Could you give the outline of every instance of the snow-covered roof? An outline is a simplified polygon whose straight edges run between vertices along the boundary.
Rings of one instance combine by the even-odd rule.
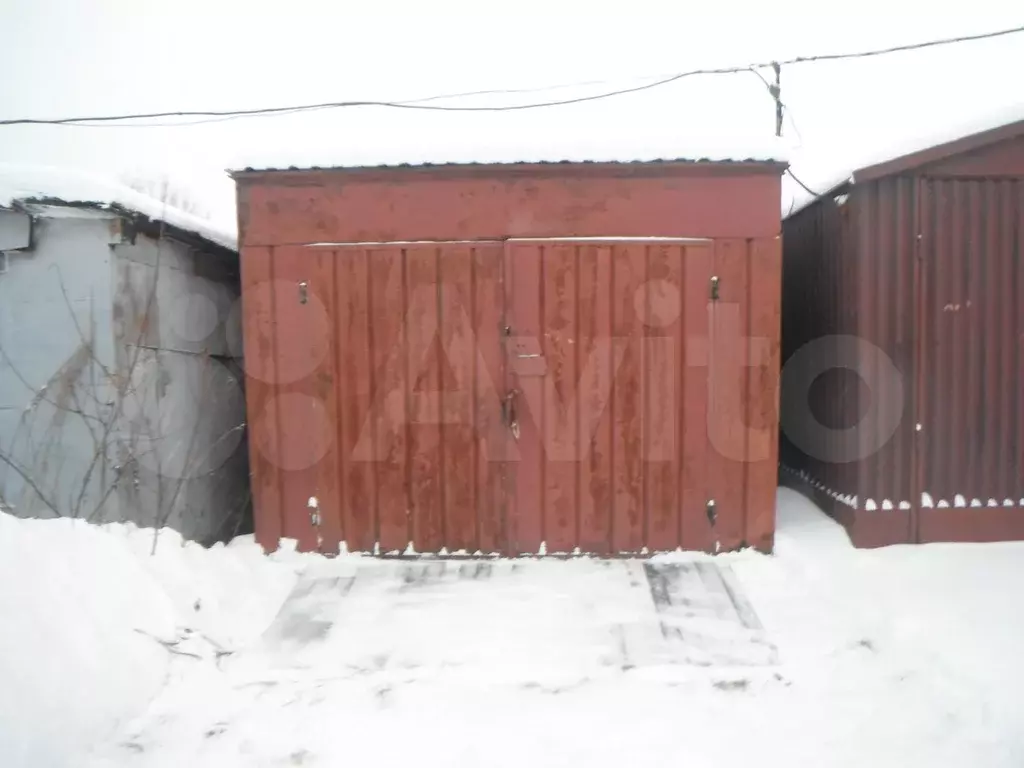
[[[687,144],[684,140],[660,145],[649,143],[631,150],[601,146],[589,146],[583,141],[572,147],[528,148],[524,146],[495,146],[484,143],[469,142],[453,150],[405,152],[399,149],[375,149],[355,146],[344,152],[314,154],[290,151],[261,154],[238,166],[250,170],[455,165],[543,164],[548,163],[632,163],[682,161],[705,162],[786,162],[786,155],[769,140],[742,150],[724,143],[717,146]]]
[[[839,187],[849,182],[853,182],[854,170],[847,170],[819,181],[819,179],[808,180],[801,176],[801,180],[806,184],[813,185],[810,190],[799,187],[790,200],[784,203],[783,218],[787,218],[796,214],[818,200],[828,196]]]
[[[827,196],[840,185],[847,182],[856,183],[858,173],[872,167],[906,157],[1005,126],[1024,121],[1024,103],[1020,103],[983,115],[975,115],[970,119],[944,125],[932,131],[916,131],[910,135],[904,134],[894,136],[892,142],[885,145],[868,148],[853,148],[850,159],[856,162],[820,180],[812,180],[801,177],[817,194],[802,190],[794,196],[790,210],[786,212],[787,217],[794,215],[822,197]],[[799,176],[799,168],[795,166],[794,170]]]
[[[585,112],[568,112],[551,115],[516,113],[494,113],[407,115],[398,123],[374,123],[365,116],[354,116],[327,146],[322,142],[303,142],[300,137],[282,135],[281,141],[267,142],[233,157],[234,169],[343,168],[418,165],[550,163],[575,162],[733,161],[784,162],[788,159],[787,145],[762,126],[725,131],[719,126],[698,126],[675,119],[638,119],[625,110],[612,119],[601,113],[602,121]]]
[[[10,207],[15,203],[42,201],[72,205],[87,205],[95,208],[140,214],[150,219],[196,235],[218,245],[237,250],[237,237],[232,228],[218,225],[201,216],[172,206],[123,184],[79,170],[42,166],[26,166],[0,163],[0,207]]]

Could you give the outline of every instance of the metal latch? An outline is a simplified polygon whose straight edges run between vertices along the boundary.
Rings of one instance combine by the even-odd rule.
[[[711,300],[719,300],[719,276],[712,276],[710,282],[710,296]]]
[[[504,422],[510,429],[514,438],[518,441],[520,435],[520,431],[517,419],[515,401],[519,390],[513,389],[507,393],[502,402],[502,418]]]
[[[298,292],[300,304],[306,304],[308,300],[308,285],[306,281],[303,281],[298,283],[299,292]]]
[[[716,503],[714,499],[709,499],[706,504],[706,513],[709,524],[713,527],[716,523],[717,519]]]

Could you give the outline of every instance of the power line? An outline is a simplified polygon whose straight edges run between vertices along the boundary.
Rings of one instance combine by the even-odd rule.
[[[818,62],[858,59],[994,38],[1024,32],[1024,25],[990,32],[952,37],[856,52],[802,56],[776,62],[764,62],[740,66],[697,69],[664,77],[641,85],[573,98],[530,103],[483,106],[438,105],[429,102],[455,98],[461,98],[498,93],[526,93],[572,86],[568,85],[534,89],[482,91],[435,96],[403,101],[358,100],[240,110],[174,111],[50,119],[24,118],[0,120],[0,125],[93,125],[123,121],[168,118],[200,118],[227,119],[265,115],[276,115],[327,109],[358,107],[374,107],[455,112],[491,112],[516,111],[569,105],[599,100],[657,88],[692,76],[731,74],[765,68]]]
[[[791,169],[787,167],[786,172],[798,185],[815,198],[820,197],[822,193],[816,192],[809,187],[794,174]]]
[[[1015,27],[979,34],[936,39],[929,41],[901,45],[847,54],[828,54],[805,57],[798,57],[778,62],[783,65],[792,65],[796,64],[870,57],[953,44],[989,39],[1024,32],[1024,26]]]
[[[0,121],[0,125],[44,124],[51,125],[85,124],[129,120],[183,117],[216,118],[284,114],[333,108],[366,107],[380,107],[417,110],[461,112],[489,112],[512,111],[567,105],[597,100],[646,90],[697,75],[727,74],[747,71],[749,66],[708,69],[699,69],[673,75],[647,84],[595,94],[567,99],[525,104],[482,106],[435,105],[423,102],[455,96],[431,97],[409,101],[387,101],[365,100],[330,102],[316,104],[261,108],[245,110],[203,111],[177,111],[52,119],[19,118]]]
[[[74,118],[63,121],[34,121],[43,124],[54,124],[93,128],[134,128],[179,127],[224,122],[232,120],[257,117],[266,117],[317,111],[340,106],[357,106],[365,103],[346,102],[276,108],[272,111],[256,110],[226,113],[218,116],[193,120],[156,123],[142,123],[74,122],[78,120],[111,120],[152,117],[148,115],[133,115],[122,118],[115,117],[93,118]],[[436,95],[394,102],[365,102],[370,105],[411,107],[422,103],[460,98],[467,98],[488,95],[505,95],[534,93],[611,84],[624,81],[645,81],[654,78],[679,77],[675,75],[643,75],[627,78],[581,81],[530,88],[489,89]],[[174,113],[166,116],[181,114],[188,116],[199,113]],[[0,121],[0,125],[10,124],[15,121]],[[760,77],[756,70],[750,70]]]
[[[506,95],[536,93],[576,88],[599,86],[607,86],[625,81],[644,81],[674,76],[675,73],[661,73],[659,74],[639,75],[634,77],[598,80],[580,81],[529,88],[514,88],[481,90],[432,96],[409,100],[403,100],[403,103],[412,104],[459,98],[465,98],[488,95]]]
[[[821,194],[813,190],[808,186],[798,177],[793,173],[791,168],[787,166],[785,173],[791,177],[799,186],[815,200],[821,196]],[[787,217],[793,214],[796,209],[797,203],[797,198],[795,195],[791,200],[789,209],[785,216]]]

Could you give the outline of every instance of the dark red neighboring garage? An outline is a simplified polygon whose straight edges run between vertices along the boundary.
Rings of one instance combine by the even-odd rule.
[[[728,162],[686,161],[375,167],[238,171],[247,385],[257,539],[272,550],[283,536],[296,539],[303,550],[438,553],[638,553],[677,549],[772,548],[777,467],[777,414],[781,257],[780,253],[780,162],[755,158]]]
[[[852,172],[847,180],[785,220],[783,345],[786,364],[783,379],[783,465],[793,480],[810,489],[861,546],[938,541],[982,541],[1024,538],[1024,139],[1024,120],[1000,126]],[[823,368],[815,382],[805,362]]]

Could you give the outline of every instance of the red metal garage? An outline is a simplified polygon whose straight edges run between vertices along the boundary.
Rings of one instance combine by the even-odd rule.
[[[646,163],[568,163],[238,171],[247,388],[257,540],[271,550],[286,536],[306,550],[440,553],[635,553],[683,548],[713,551],[750,545],[770,551],[774,532],[780,292],[780,175],[784,165],[771,161],[696,162],[666,161]]]
[[[854,171],[839,185],[786,219],[783,335],[786,369],[783,379],[783,463],[847,529],[858,546],[941,541],[981,541],[1024,538],[1024,311],[1024,270],[1020,267],[1024,235],[1024,120],[1016,120]],[[802,361],[830,361],[831,367],[812,384],[812,376],[798,374]]]

